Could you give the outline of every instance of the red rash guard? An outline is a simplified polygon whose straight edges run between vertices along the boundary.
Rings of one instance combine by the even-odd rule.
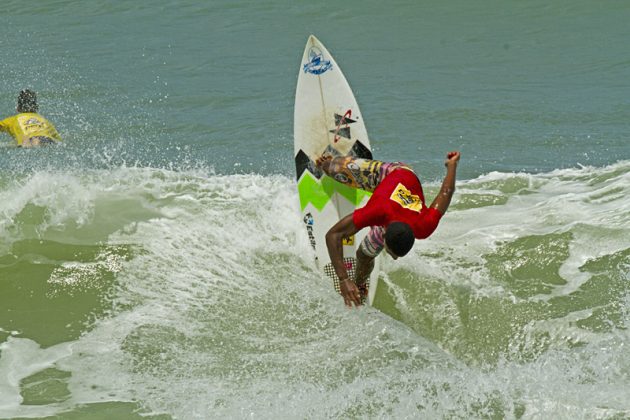
[[[390,223],[398,221],[410,225],[416,239],[424,239],[431,235],[437,227],[442,215],[438,210],[426,207],[421,185],[417,177],[412,171],[405,169],[397,169],[385,177],[374,191],[372,196],[364,207],[353,211],[353,221],[358,231],[368,226],[382,226],[387,227]]]

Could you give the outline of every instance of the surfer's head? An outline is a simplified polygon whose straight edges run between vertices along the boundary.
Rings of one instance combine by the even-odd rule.
[[[404,256],[410,251],[413,246],[415,239],[412,229],[408,224],[401,222],[394,222],[387,226],[385,234],[385,245],[388,252],[395,259]]]
[[[38,111],[37,99],[34,91],[27,89],[21,91],[18,97],[17,104],[17,112],[22,113],[34,113]]]

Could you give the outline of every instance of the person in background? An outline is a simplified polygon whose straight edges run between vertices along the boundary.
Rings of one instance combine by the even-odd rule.
[[[27,89],[21,91],[18,97],[16,110],[18,114],[0,121],[0,131],[9,133],[13,137],[16,142],[18,147],[34,147],[43,145],[54,144],[63,141],[53,124],[45,118],[37,113],[38,109],[36,94],[32,91]]]

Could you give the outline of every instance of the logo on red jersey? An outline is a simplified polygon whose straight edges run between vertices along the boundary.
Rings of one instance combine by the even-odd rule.
[[[398,203],[403,207],[413,211],[419,212],[423,209],[424,204],[418,195],[413,194],[401,183],[399,183],[394,190],[390,198],[392,200]]]

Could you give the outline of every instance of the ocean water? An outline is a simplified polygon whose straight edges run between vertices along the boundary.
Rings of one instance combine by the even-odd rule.
[[[630,112],[629,3],[622,1],[422,1],[364,2],[214,1],[90,2],[75,0],[27,1],[3,0],[0,21],[0,116],[12,115],[18,90],[28,87],[38,92],[41,112],[55,123],[65,140],[61,148],[18,150],[5,135],[0,142],[0,418],[126,419],[299,418],[359,418],[630,419]],[[299,212],[292,152],[293,99],[302,50],[311,32],[327,46],[346,75],[361,106],[377,159],[406,161],[417,169],[430,201],[441,184],[445,152],[456,149],[462,152],[454,201],[435,234],[399,261],[382,258],[382,284],[374,308],[348,310],[318,274]]]

